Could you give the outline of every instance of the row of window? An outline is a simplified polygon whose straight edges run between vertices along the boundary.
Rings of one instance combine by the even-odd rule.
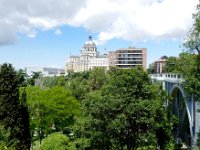
[[[117,58],[141,58],[142,56],[142,54],[121,54],[117,55]]]
[[[139,65],[120,65],[122,66],[118,65],[118,67],[123,68],[134,68],[136,66],[143,66],[141,64]]]
[[[142,58],[118,58],[117,60],[119,61],[120,60],[142,60]]]
[[[117,53],[142,53],[142,50],[118,50]]]
[[[117,61],[116,64],[142,64],[142,61]]]

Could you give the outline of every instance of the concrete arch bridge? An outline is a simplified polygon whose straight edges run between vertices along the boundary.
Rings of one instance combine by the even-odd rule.
[[[165,89],[173,99],[172,102],[167,104],[170,108],[173,114],[177,116],[179,119],[178,123],[175,125],[173,133],[178,143],[179,140],[180,141],[187,145],[187,146],[191,148],[192,147],[196,144],[197,136],[197,135],[200,130],[200,120],[199,103],[194,101],[193,96],[187,94],[184,90],[182,85],[183,79],[180,75],[176,74],[169,74],[165,73],[167,74],[151,74],[151,78],[154,83],[159,82],[162,84],[163,89]]]

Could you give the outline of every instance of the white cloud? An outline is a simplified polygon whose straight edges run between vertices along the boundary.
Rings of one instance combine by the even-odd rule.
[[[23,33],[30,37],[34,37],[42,30],[48,30],[57,28],[64,25],[69,25],[79,27],[83,27],[92,32],[98,33],[98,40],[100,44],[102,41],[109,40],[113,38],[120,38],[132,41],[142,41],[150,39],[167,38],[178,39],[184,37],[192,24],[192,14],[195,10],[196,6],[199,2],[199,0],[72,0],[61,0],[57,1],[53,0],[36,0],[32,1],[22,0],[0,0],[0,15],[1,19],[0,24],[0,45],[10,44],[16,42],[17,38],[16,33]],[[61,30],[57,29],[54,34],[60,34]]]
[[[32,30],[28,32],[27,35],[27,36],[31,38],[35,38],[37,34],[37,31],[36,30]]]
[[[59,29],[56,29],[54,33],[56,34],[54,35],[61,35],[62,33],[63,32]]]
[[[23,0],[0,0],[0,19],[1,17],[0,24],[0,46],[15,43],[17,40],[17,33],[20,33],[25,34],[29,37],[33,38],[33,37],[37,36],[37,33],[43,30],[47,30],[56,28],[65,25],[69,24],[73,18],[79,11],[81,8],[85,6],[86,0],[61,0],[57,1],[53,0],[29,0],[31,1]]]
[[[87,7],[83,8],[76,16],[71,24],[82,26],[86,28],[91,31],[99,32],[98,40],[102,41],[107,40],[114,38],[121,38],[126,40],[135,41],[141,41],[149,39],[168,38],[181,38],[185,36],[192,23],[192,14],[195,10],[198,0],[135,0],[116,0],[118,1],[110,0],[105,0],[99,1],[89,0]]]

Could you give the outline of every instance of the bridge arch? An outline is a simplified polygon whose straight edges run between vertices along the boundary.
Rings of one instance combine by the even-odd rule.
[[[172,95],[173,100],[170,107],[174,115],[175,114],[179,119],[179,120],[177,124],[177,128],[175,129],[176,134],[176,138],[180,138],[184,143],[190,146],[192,145],[193,129],[193,125],[191,115],[189,109],[188,103],[187,101],[187,97],[182,87],[178,84],[174,84],[171,89],[170,92],[171,97]]]

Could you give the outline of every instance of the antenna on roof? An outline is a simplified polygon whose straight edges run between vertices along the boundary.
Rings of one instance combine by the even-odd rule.
[[[69,57],[71,57],[71,50],[69,50]]]
[[[105,48],[104,49],[107,55],[107,41],[105,41]]]
[[[92,42],[92,36],[90,34],[88,38],[90,42],[91,40]]]
[[[90,41],[92,41],[92,34],[91,30],[89,30],[89,34],[88,39]]]

